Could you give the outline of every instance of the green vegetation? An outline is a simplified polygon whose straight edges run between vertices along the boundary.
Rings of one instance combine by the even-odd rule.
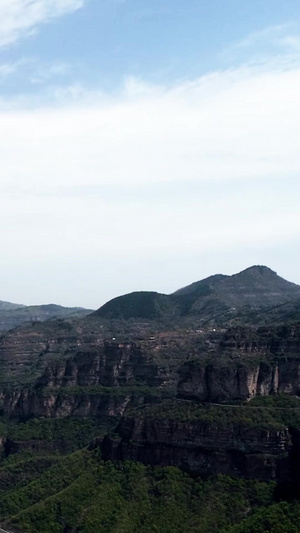
[[[101,436],[115,425],[116,422],[109,417],[101,419],[101,423],[94,418],[82,418],[68,417],[61,419],[50,419],[46,418],[32,419],[24,423],[8,420],[3,417],[0,420],[0,435],[3,437],[8,437],[11,444],[7,446],[13,450],[8,453],[15,453],[21,450],[23,455],[28,456],[34,456],[57,452],[64,454],[74,451],[88,445],[94,437]]]
[[[89,456],[87,452],[85,453],[78,451],[63,459],[62,458],[49,468],[44,470],[38,478],[26,484],[21,483],[0,495],[0,516],[5,517],[18,513],[20,510],[25,509],[43,499],[47,498],[51,495],[61,491],[75,480],[78,476],[78,472],[85,472]]]
[[[31,481],[40,476],[42,471],[51,467],[52,465],[61,460],[58,454],[52,455],[36,455],[30,458],[30,454],[22,453],[20,454],[12,454],[8,459],[1,463],[0,468],[0,492],[1,496],[5,491],[14,490],[17,486],[21,486]]]
[[[283,429],[288,426],[300,427],[300,406],[295,409],[292,401],[293,408],[287,407],[277,408],[273,405],[268,406],[260,405],[256,405],[254,401],[243,405],[229,405],[201,404],[194,402],[183,400],[168,400],[155,405],[147,405],[128,413],[138,418],[157,418],[175,420],[186,422],[189,421],[198,421],[204,423],[215,423],[219,426],[225,426],[236,425],[244,427],[258,427],[262,429],[273,429],[278,430]],[[288,399],[285,403],[288,404]]]
[[[66,450],[71,451],[81,448],[87,445],[94,437],[99,435],[103,430],[103,420],[101,425],[94,418],[82,418],[82,419],[71,417],[61,419],[34,419],[30,420],[25,423],[13,424],[9,425],[9,437],[13,440],[19,440],[23,441],[30,440],[44,440],[48,442],[56,442],[61,441]],[[105,424],[105,430],[108,428]]]
[[[270,394],[272,395],[261,396],[257,396],[249,402],[244,404],[250,407],[257,407],[279,409],[300,409],[300,397],[293,396],[286,394]]]
[[[253,516],[246,519],[241,523],[225,529],[220,532],[223,533],[299,533],[300,529],[300,504],[295,502],[291,504],[285,502],[281,502],[273,505],[267,508],[262,508],[256,511]]]
[[[20,443],[20,449],[0,462],[0,511],[1,523],[6,525],[8,530],[18,528],[25,533],[92,533],[96,532],[133,533],[186,533],[228,533],[244,533],[243,529],[231,529],[236,526],[248,527],[248,520],[260,521],[260,510],[270,514],[272,510],[274,484],[233,479],[225,476],[220,476],[206,480],[196,479],[174,467],[154,468],[131,462],[113,464],[101,462],[100,449],[89,450],[82,447],[89,443],[95,436],[103,434],[109,426],[109,420],[101,425],[94,419],[77,419],[72,417],[63,419],[33,419],[23,423],[18,423],[1,418],[0,422],[3,435],[9,435],[11,441]],[[205,414],[207,420],[229,413],[235,418],[236,407],[201,406],[188,402],[168,400],[158,405],[148,406],[140,410],[144,415],[147,411],[159,412],[161,408],[165,416],[185,416],[189,419],[199,419],[200,413]],[[246,407],[247,412],[263,412],[262,407]],[[245,528],[245,533],[253,530]],[[64,455],[73,450],[77,451]]]
[[[192,533],[217,533],[224,527],[234,525],[253,513],[260,506],[269,506],[272,502],[273,484],[260,483],[255,481],[234,480],[225,476],[219,476],[206,481],[195,479],[173,467],[159,468],[150,468],[138,463],[128,462],[116,464],[101,462],[98,449],[92,451],[82,450],[67,457],[44,471],[39,478],[0,495],[0,513],[7,526],[18,526],[23,532],[40,533],[62,533],[68,531],[76,533],[112,532],[133,533],[182,533],[188,531]]]
[[[97,311],[93,314],[100,317],[112,319],[121,318],[126,319],[140,317],[138,318],[149,319],[173,317],[177,314],[177,307],[167,295],[149,291],[141,291],[139,292],[135,292],[118,297],[111,300],[104,305]]]
[[[93,385],[91,386],[77,386],[56,388],[47,387],[40,390],[40,395],[47,396],[53,394],[59,394],[62,396],[74,396],[81,395],[102,396],[125,397],[129,395],[146,396],[163,399],[173,397],[175,393],[169,389],[164,389],[157,387],[152,387],[143,385],[125,386],[106,387],[98,385]]]

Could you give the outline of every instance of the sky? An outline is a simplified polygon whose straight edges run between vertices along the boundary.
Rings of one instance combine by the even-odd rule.
[[[255,264],[266,265],[288,280],[300,284],[300,5],[297,0],[254,0],[250,2],[215,0],[147,0],[0,0],[0,184],[1,300],[27,304],[53,303],[96,309],[113,297],[137,290],[153,290],[170,293],[183,286],[216,273],[233,274]]]

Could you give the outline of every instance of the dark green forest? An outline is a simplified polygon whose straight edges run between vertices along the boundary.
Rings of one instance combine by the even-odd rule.
[[[100,426],[95,419],[82,419],[70,418],[65,420],[33,419],[21,424],[2,419],[2,430],[7,431],[14,440],[23,444],[6,457],[4,453],[0,465],[0,513],[2,524],[10,530],[32,533],[92,533],[96,532],[149,533],[182,533],[188,531],[192,533],[297,533],[300,529],[300,503],[282,501],[276,502],[276,483],[237,479],[221,475],[203,479],[191,476],[174,467],[150,467],[131,461],[111,463],[102,461],[100,446],[90,450],[86,445],[96,436],[108,429]]]

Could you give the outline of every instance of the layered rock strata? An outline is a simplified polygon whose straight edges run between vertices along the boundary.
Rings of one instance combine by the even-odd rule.
[[[247,478],[256,478],[262,480],[271,480],[276,478],[277,466],[279,458],[288,453],[291,447],[291,436],[288,429],[266,429],[254,427],[243,427],[236,425],[223,426],[213,421],[209,422],[197,421],[178,421],[162,419],[123,418],[118,426],[114,435],[106,437],[101,443],[104,459],[109,460],[131,460],[140,461],[145,464],[165,466],[172,465],[180,468],[194,475],[214,475],[219,473]]]
[[[216,352],[207,357],[204,353],[188,360],[180,369],[181,376],[178,385],[179,396],[183,398],[195,399],[199,401],[210,402],[242,401],[251,399],[257,395],[282,394],[300,395],[300,324],[289,325],[276,328],[260,328],[256,330],[247,328],[236,328],[227,332],[223,337]]]

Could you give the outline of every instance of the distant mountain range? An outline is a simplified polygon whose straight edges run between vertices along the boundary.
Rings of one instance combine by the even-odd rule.
[[[0,333],[14,328],[28,322],[33,322],[37,321],[42,322],[52,318],[62,318],[71,317],[78,318],[83,317],[91,313],[93,311],[77,307],[65,307],[53,304],[32,306],[28,306],[10,303],[11,302],[0,301]]]
[[[220,326],[229,324],[237,320],[256,324],[281,320],[300,320],[300,286],[290,282],[278,276],[276,272],[265,266],[252,266],[241,272],[232,276],[217,274],[191,284],[169,295],[151,291],[139,291],[117,297],[111,300],[95,311],[78,307],[65,307],[53,304],[32,306],[27,306],[4,301],[0,301],[0,332],[5,332],[25,323],[40,322],[55,318],[83,318],[89,315],[107,320],[125,320],[132,319],[165,322],[197,321],[200,325],[213,324]]]
[[[216,320],[220,322],[227,321],[236,317],[245,317],[250,314],[253,321],[253,313],[274,316],[285,314],[300,317],[300,286],[285,280],[269,268],[265,266],[252,266],[237,274],[230,276],[218,274],[196,282],[169,295],[148,291],[135,292],[115,298],[98,309],[93,315],[108,319],[128,319],[133,318],[144,319],[168,320],[192,317],[196,317],[203,323]]]

